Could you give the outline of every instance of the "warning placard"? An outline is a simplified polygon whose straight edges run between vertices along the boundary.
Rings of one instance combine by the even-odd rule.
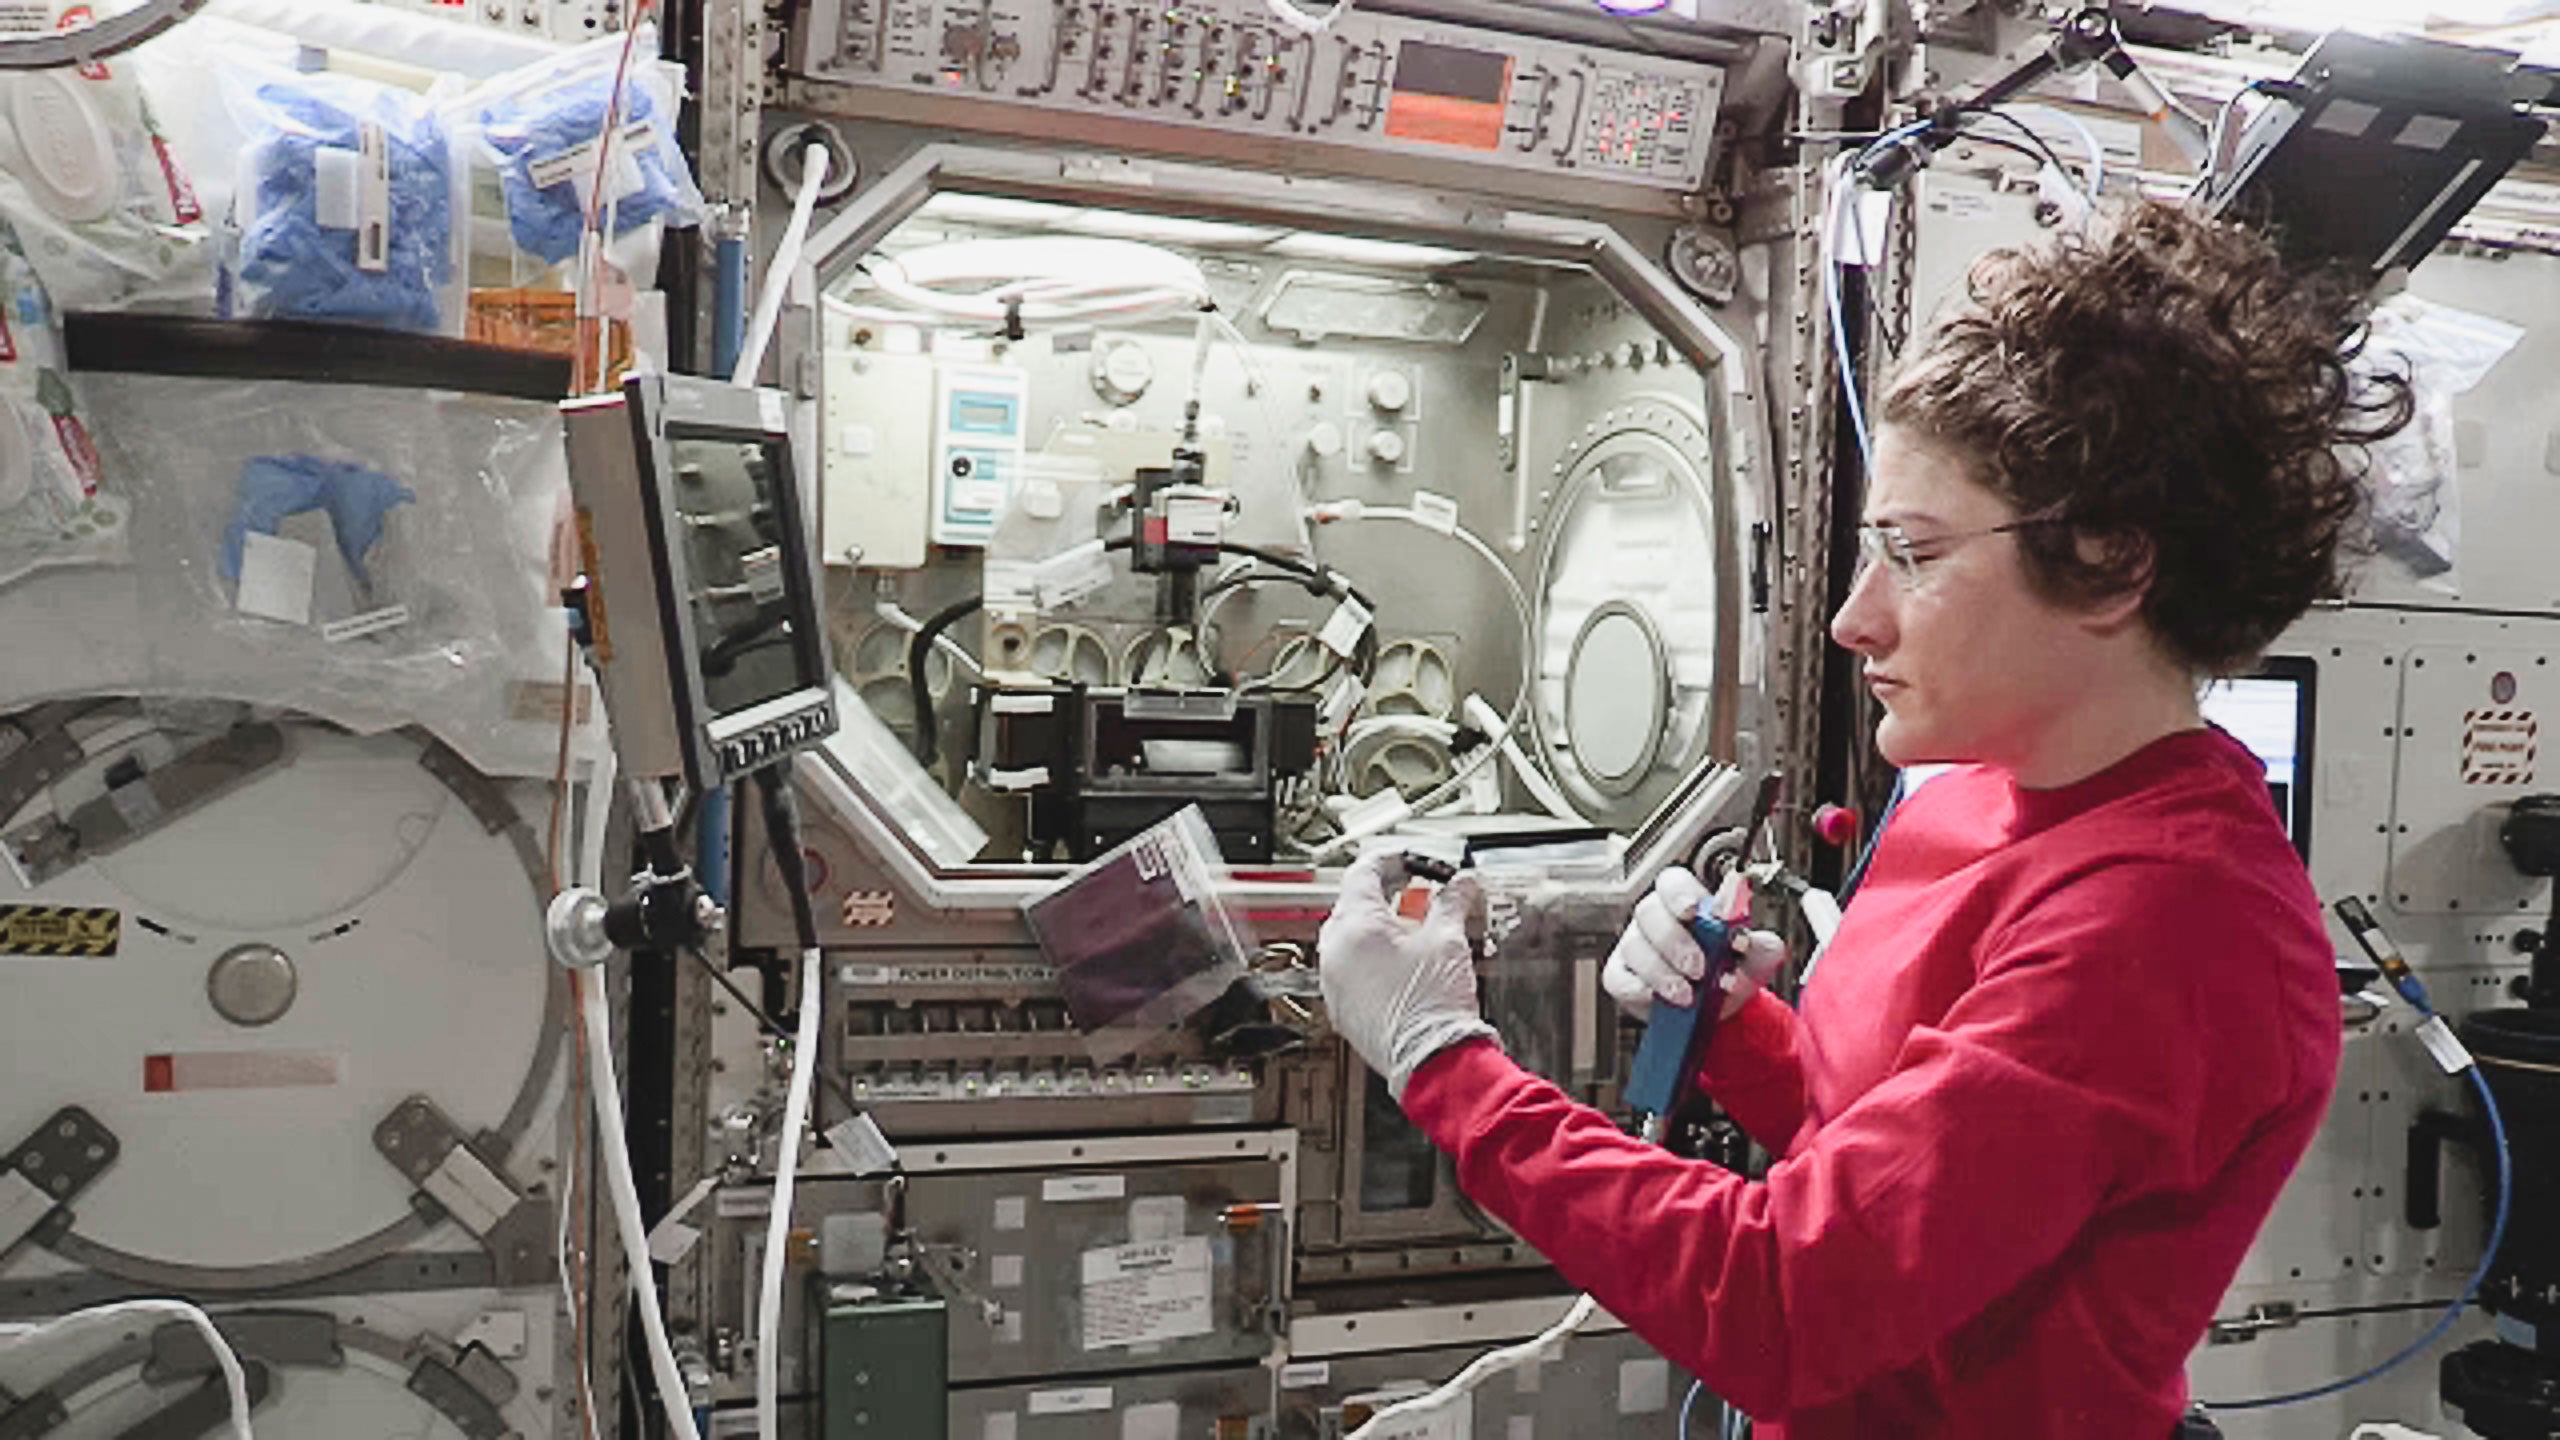
[[[18,905],[0,905],[0,955],[41,956],[112,956],[117,952],[121,930],[121,913],[113,908]]]
[[[2474,709],[2466,712],[2462,740],[2461,767],[2464,784],[2483,786],[2529,785],[2535,781],[2537,755],[2538,723],[2533,711],[2517,709]]]

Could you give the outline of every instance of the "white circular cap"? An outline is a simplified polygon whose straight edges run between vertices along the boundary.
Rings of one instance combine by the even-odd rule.
[[[1392,413],[1403,410],[1412,401],[1412,382],[1404,372],[1393,370],[1383,370],[1373,374],[1368,381],[1367,392],[1371,405],[1379,410]]]
[[[1125,405],[1141,395],[1147,395],[1148,384],[1155,384],[1155,359],[1149,359],[1146,348],[1129,343],[1116,343],[1116,346],[1105,346],[1093,358],[1093,378],[1106,399]]]
[[[116,159],[107,127],[69,72],[50,70],[21,74],[9,88],[6,108],[24,164],[21,176],[48,210],[70,222],[101,220],[113,210],[121,191]]]
[[[1399,432],[1388,429],[1380,429],[1370,435],[1367,446],[1371,458],[1379,464],[1394,465],[1401,463],[1406,453],[1406,442]]]
[[[4,512],[26,500],[33,490],[35,482],[35,452],[29,442],[20,408],[15,401],[0,400],[0,512]]]
[[[1304,438],[1305,447],[1309,453],[1319,458],[1328,458],[1340,454],[1344,446],[1345,439],[1341,426],[1329,421],[1317,423],[1308,430]]]

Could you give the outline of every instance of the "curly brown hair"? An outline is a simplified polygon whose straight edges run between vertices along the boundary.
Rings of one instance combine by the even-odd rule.
[[[1973,460],[1977,478],[2027,515],[2062,520],[2017,531],[2030,583],[2050,601],[2081,604],[2143,588],[2143,616],[2172,656],[2201,673],[2246,669],[2288,624],[2337,587],[2336,551],[2363,498],[2351,448],[2386,437],[2407,423],[2413,406],[2406,377],[2349,372],[2362,338],[2355,324],[2361,289],[2334,272],[2293,270],[2261,236],[2169,204],[2141,201],[2056,244],[1994,253],[1973,267],[1967,298],[1902,366],[1882,397],[1881,418],[1953,446]]]

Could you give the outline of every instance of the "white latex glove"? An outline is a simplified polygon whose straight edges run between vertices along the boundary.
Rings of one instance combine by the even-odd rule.
[[[1466,919],[1482,897],[1476,876],[1461,872],[1434,895],[1427,917],[1417,928],[1395,913],[1394,903],[1409,876],[1400,854],[1375,850],[1347,868],[1339,900],[1318,936],[1320,984],[1332,1026],[1388,1085],[1398,1102],[1413,1072],[1437,1051],[1470,1038],[1499,1036],[1481,1017]]]
[[[1693,1004],[1694,981],[1705,974],[1708,962],[1687,924],[1711,898],[1702,883],[1687,869],[1672,866],[1659,873],[1653,890],[1637,904],[1632,919],[1614,947],[1601,976],[1604,990],[1633,1018],[1646,1019],[1656,996],[1674,1005]],[[1736,938],[1737,958],[1724,980],[1725,996],[1718,1019],[1730,1017],[1755,995],[1788,957],[1784,940],[1769,932],[1745,931]]]

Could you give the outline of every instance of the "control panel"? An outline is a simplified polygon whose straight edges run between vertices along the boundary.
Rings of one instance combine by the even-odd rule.
[[[937,432],[931,540],[940,545],[982,547],[988,543],[1005,509],[1023,462],[1028,412],[1028,378],[1024,371],[1000,367],[954,366],[942,371]]]
[[[572,43],[622,31],[631,11],[629,0],[366,0],[385,8],[565,43]]]
[[[938,92],[1050,109],[1092,113],[1593,177],[1682,191],[1704,180],[1723,75],[1713,66],[1394,16],[1354,12],[1324,34],[1305,34],[1277,20],[1259,0],[817,0],[795,33],[794,67],[809,79],[859,86]]]

